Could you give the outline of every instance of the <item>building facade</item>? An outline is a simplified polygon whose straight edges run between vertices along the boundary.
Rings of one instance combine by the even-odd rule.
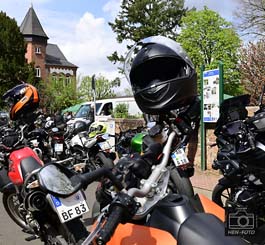
[[[76,78],[77,66],[68,61],[58,46],[55,44],[48,43],[48,37],[44,31],[40,22],[32,6],[31,6],[28,11],[20,27],[20,30],[23,35],[25,40],[27,44],[27,50],[25,56],[28,63],[33,63],[35,68],[36,73],[36,77],[45,81],[49,81],[49,79],[58,78],[64,78],[67,83],[74,78],[74,82]]]

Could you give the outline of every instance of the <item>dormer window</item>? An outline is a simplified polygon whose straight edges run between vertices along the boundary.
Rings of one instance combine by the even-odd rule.
[[[35,53],[37,54],[41,54],[41,47],[35,47]]]
[[[41,77],[41,71],[40,67],[36,67],[35,69],[36,73],[36,77]]]

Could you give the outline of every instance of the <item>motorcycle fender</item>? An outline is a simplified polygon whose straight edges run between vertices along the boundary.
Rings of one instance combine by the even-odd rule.
[[[209,199],[205,196],[201,194],[198,194],[202,205],[205,213],[209,213],[214,215],[217,216],[220,220],[224,222],[225,220],[225,210],[221,207]]]
[[[221,185],[230,187],[233,186],[234,183],[232,182],[233,181],[225,177],[224,177],[220,179],[219,178],[218,183]]]
[[[9,183],[4,186],[0,188],[0,192],[3,193],[5,193],[10,192],[15,190],[15,187],[13,183],[11,182]]]
[[[110,245],[114,245],[121,244],[119,245],[138,244],[159,245],[176,245],[177,243],[176,239],[169,233],[165,231],[150,227],[127,223],[126,225],[119,224],[114,234],[111,239],[107,244]]]

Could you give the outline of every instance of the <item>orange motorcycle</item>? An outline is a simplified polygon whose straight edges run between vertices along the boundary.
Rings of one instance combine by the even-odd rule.
[[[83,243],[84,245],[89,244],[151,244],[184,244],[188,245],[193,244],[221,244],[246,244],[241,238],[232,236],[225,236],[224,217],[224,210],[202,195],[196,195],[192,197],[168,192],[169,170],[166,168],[170,154],[171,145],[175,136],[176,132],[172,131],[162,151],[162,157],[158,158],[159,163],[153,166],[150,174],[148,178],[140,180],[139,186],[129,187],[125,187],[124,178],[125,174],[119,175],[116,168],[112,170],[103,168],[88,173],[69,176],[68,172],[61,167],[53,168],[49,173],[69,179],[67,186],[61,185],[57,187],[50,182],[46,183],[44,173],[48,171],[41,170],[39,173],[38,184],[42,186],[41,188],[50,189],[58,196],[65,194],[69,191],[72,193],[82,188],[86,188],[90,183],[100,180],[103,178],[108,179],[113,186],[109,188],[111,199],[108,205],[102,208],[90,234]],[[125,165],[117,165],[118,168],[123,167],[122,172],[128,174],[127,168],[130,164]],[[45,165],[43,169],[49,168],[51,165]]]

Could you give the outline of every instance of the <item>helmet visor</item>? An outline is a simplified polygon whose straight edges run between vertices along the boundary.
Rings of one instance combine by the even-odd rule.
[[[140,49],[149,44],[158,44],[162,45],[171,49],[181,57],[185,62],[189,64],[191,68],[195,68],[193,64],[184,50],[179,44],[171,39],[167,38],[163,36],[153,36],[141,40],[134,45],[129,51],[125,59],[124,65],[124,69],[125,75],[129,83],[132,84],[131,81],[130,74],[133,62],[135,57],[139,51]]]

